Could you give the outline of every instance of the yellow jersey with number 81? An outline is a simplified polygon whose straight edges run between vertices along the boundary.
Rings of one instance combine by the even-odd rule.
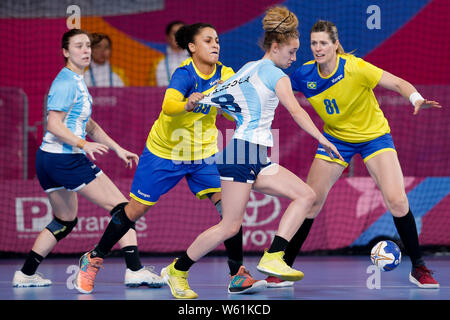
[[[357,143],[369,141],[390,132],[389,124],[378,104],[373,89],[378,83],[381,78],[383,70],[351,54],[338,54],[336,68],[328,77],[321,75],[317,63],[313,60],[304,64],[290,75],[293,90],[302,92],[324,122],[324,131],[330,135],[346,142]]]

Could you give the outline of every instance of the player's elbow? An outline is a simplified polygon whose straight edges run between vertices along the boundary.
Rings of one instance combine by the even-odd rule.
[[[50,133],[55,134],[58,132],[58,128],[63,124],[61,120],[62,119],[60,119],[51,113],[50,113],[47,120],[46,127],[47,131],[52,132]]]

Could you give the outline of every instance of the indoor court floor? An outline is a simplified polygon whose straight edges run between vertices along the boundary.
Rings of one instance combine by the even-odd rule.
[[[446,255],[425,256],[428,268],[434,271],[434,276],[440,283],[440,289],[421,289],[409,282],[410,262],[407,256],[395,270],[388,272],[377,272],[370,262],[369,256],[351,256],[299,256],[296,261],[294,267],[306,273],[304,279],[295,283],[293,287],[281,288],[268,288],[259,293],[243,295],[228,294],[227,289],[229,278],[226,257],[218,256],[205,257],[192,267],[189,276],[190,287],[199,294],[198,300],[219,300],[236,301],[256,300],[260,301],[287,300],[450,300],[450,256]],[[24,259],[0,259],[0,300],[173,300],[168,286],[157,288],[140,287],[130,289],[123,284],[125,269],[124,259],[120,257],[110,257],[105,259],[103,268],[98,272],[94,291],[90,294],[82,294],[73,288],[73,281],[78,265],[78,258],[58,258],[45,259],[38,270],[44,277],[52,280],[53,284],[49,287],[33,288],[13,288],[11,282],[15,271],[20,269]],[[173,261],[172,257],[153,257],[143,256],[142,261],[145,266],[154,266],[156,273]],[[255,279],[263,279],[266,277],[255,269],[260,256],[246,256],[243,263]]]

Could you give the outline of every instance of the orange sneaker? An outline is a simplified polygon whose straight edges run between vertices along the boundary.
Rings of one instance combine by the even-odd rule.
[[[232,294],[255,293],[264,290],[267,286],[267,282],[264,280],[255,280],[245,268],[244,266],[241,266],[237,274],[231,277],[229,286],[228,287],[228,293]]]
[[[74,285],[77,290],[82,293],[90,293],[93,291],[95,278],[99,270],[102,266],[103,258],[96,257],[92,258],[91,256],[91,252],[84,254],[80,259],[79,266],[79,270],[76,277]]]

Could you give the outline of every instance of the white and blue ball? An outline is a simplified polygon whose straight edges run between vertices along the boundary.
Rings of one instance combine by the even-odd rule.
[[[396,268],[400,264],[401,260],[401,253],[400,249],[395,242],[389,240],[385,240],[379,242],[372,248],[370,257],[373,264],[383,271],[390,271]]]

